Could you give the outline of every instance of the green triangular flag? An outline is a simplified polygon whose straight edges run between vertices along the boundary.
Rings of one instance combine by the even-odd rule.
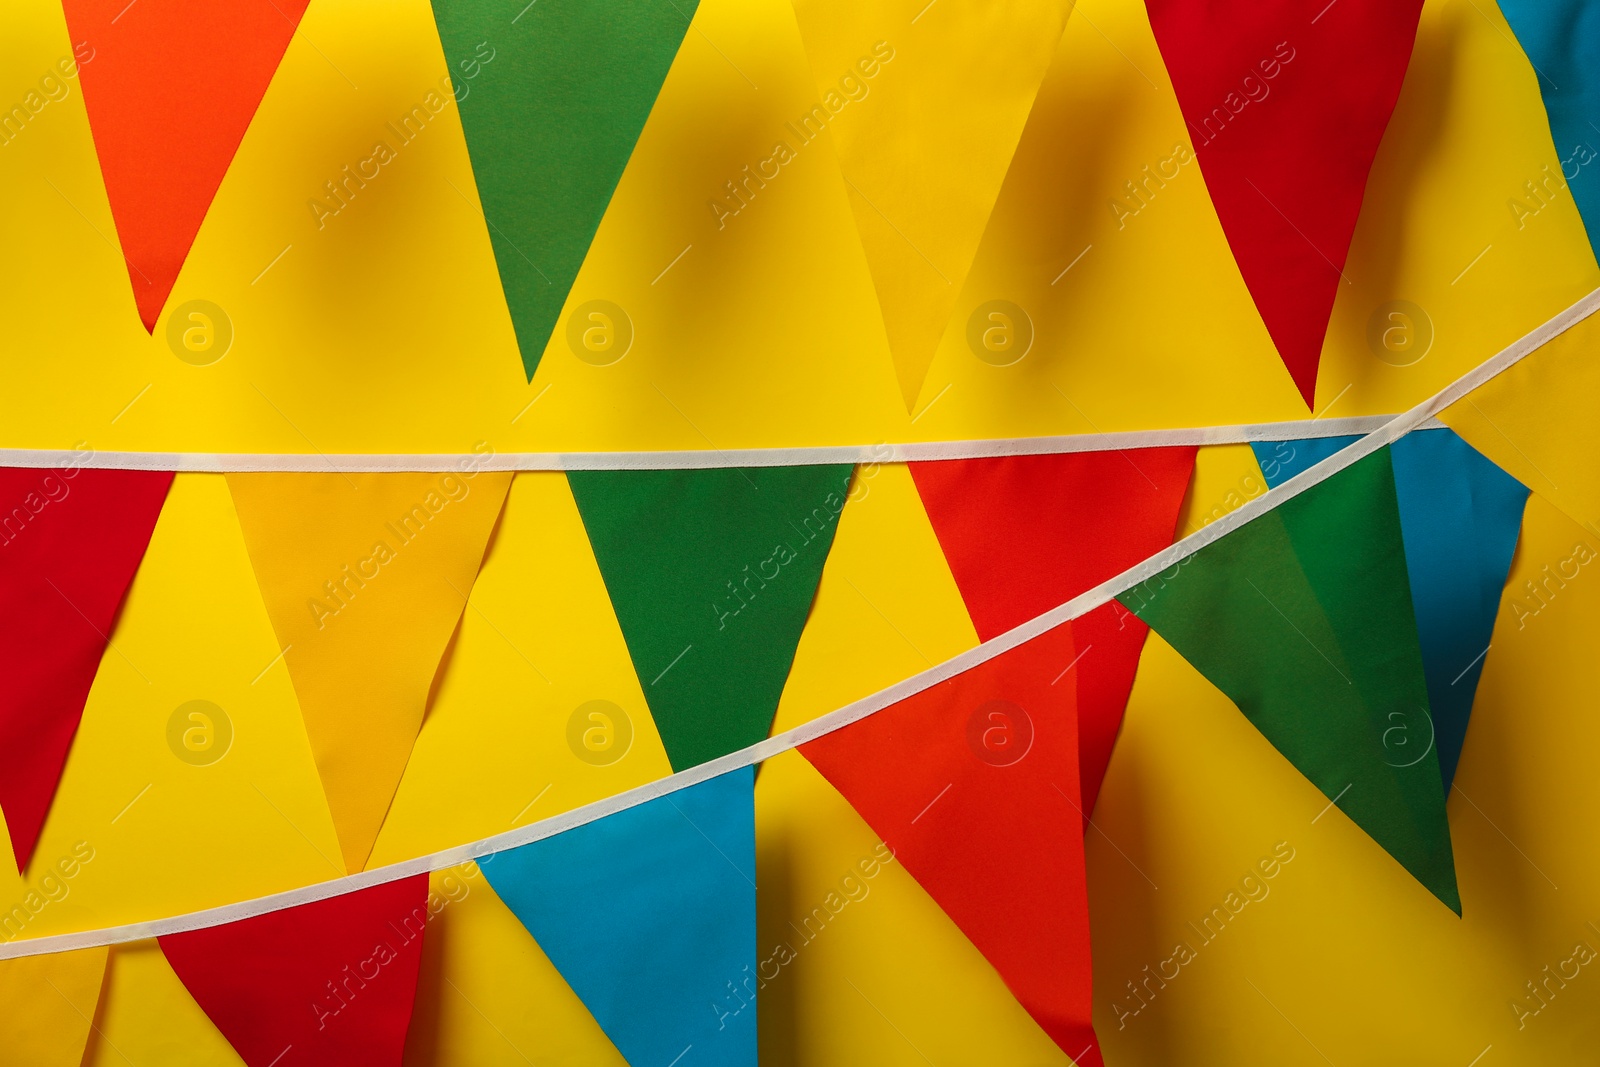
[[[640,3],[547,2],[518,5],[499,0],[433,0],[435,19],[452,78],[478,190],[526,374],[531,381],[563,305],[697,7],[698,0]]]
[[[1119,598],[1230,698],[1290,762],[1426,887],[1459,915],[1461,909],[1421,654],[1416,633],[1389,450],[1382,449],[1195,553],[1177,567],[1133,588]]]
[[[674,770],[686,769],[762,740],[768,735],[847,495],[851,465],[690,470],[569,472],[568,478],[648,704]]]

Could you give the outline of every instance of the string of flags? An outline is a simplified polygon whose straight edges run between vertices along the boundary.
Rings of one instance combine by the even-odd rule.
[[[1473,606],[1502,583],[1526,491],[1448,430],[1422,430],[1360,460],[1120,594],[1120,608],[1096,609],[862,719],[798,746],[989,961],[1043,1030],[1078,1063],[1099,1062],[1089,1007],[1091,980],[1082,834],[1094,800],[1080,769],[1103,775],[1105,755],[1084,760],[1081,736],[1115,737],[1126,649],[1107,650],[1114,676],[1086,681],[1092,640],[1130,641],[1113,624],[1148,623],[1225,692],[1285,756],[1449,908],[1460,911],[1443,808],[1445,746],[1432,722],[1424,644],[1451,663],[1485,620],[1478,613],[1459,634],[1429,636],[1413,601]],[[753,767],[745,766],[528,845],[482,857],[479,867],[629,1062],[650,1062],[698,1047],[709,1062],[754,1063],[756,974]],[[386,1049],[382,1062],[399,1062],[433,902],[421,875],[159,940],[174,971],[247,1063],[341,1063],[353,1048]],[[1171,540],[1195,450],[1159,449],[936,462],[911,469],[962,592],[986,640],[1129,568]],[[746,652],[721,650],[718,670],[685,674],[687,691],[714,694],[722,676],[793,646],[849,486],[848,468],[586,473],[576,494],[614,600],[633,594],[643,605],[704,577],[707,529],[674,523],[668,503],[689,495],[748,540],[709,547],[723,564],[770,540],[772,517],[811,505],[766,558],[798,564],[808,544],[819,558],[799,583],[800,611],[770,596],[781,629]],[[1459,511],[1481,538],[1461,548],[1471,566],[1408,577],[1407,560],[1437,529],[1406,524],[1421,504],[1404,472],[1413,463],[1444,463],[1459,474],[1430,484],[1434,505]],[[690,768],[764,738],[771,712],[705,723],[685,735]],[[445,510],[482,491],[491,522],[508,478],[421,506],[390,533],[447,541]],[[1318,439],[1259,445],[1268,479],[1277,484],[1348,442]],[[638,652],[662,623],[646,609],[616,609],[643,684],[662,656]],[[427,499],[427,475],[364,475],[369,500]],[[324,598],[338,613],[358,607],[376,572],[354,565]],[[640,555],[605,531],[657,519],[658,555]],[[786,571],[737,570],[750,583],[736,602],[753,611]],[[485,519],[463,511],[454,558],[481,556]],[[985,529],[947,507],[952,497],[984,501]],[[1054,594],[1015,578],[1029,564],[1057,574]],[[338,476],[321,475],[324,516],[342,507]],[[611,902],[606,925],[584,923],[581,910],[598,897]],[[1010,544],[1012,555],[984,561],[984,538]],[[312,641],[319,612],[305,604],[302,640]],[[1097,736],[1080,727],[1083,707],[1104,718]],[[723,614],[704,604],[708,645]],[[660,702],[664,737],[681,704]],[[1061,544],[1078,546],[1070,565],[1059,562]]]
[[[788,742],[882,841],[868,865],[902,867],[991,967],[1039,1029],[1076,1064],[1097,1064],[1085,841],[1150,629],[1224,694],[1280,755],[1444,907],[1464,913],[1446,808],[1531,492],[1591,529],[1600,518],[1600,479],[1558,425],[1586,427],[1590,303],[1529,343],[1543,351],[1473,385],[1473,401],[1257,508],[1171,557],[1202,445],[1188,444],[909,461],[904,468],[976,640],[1001,651],[898,700]],[[757,1001],[782,946],[758,941],[757,758],[737,755],[767,741],[861,479],[853,462],[667,470],[231,472],[224,482],[335,830],[343,877],[383,871],[374,857],[460,633],[517,481],[554,478],[570,498],[638,686],[672,772],[649,799],[470,864],[629,1064],[757,1063]],[[1147,0],[1146,8],[1218,220],[1268,336],[1308,408],[1365,189],[1411,61],[1422,1],[1345,0],[1337,5]],[[914,51],[877,37],[859,4],[795,0],[795,17],[819,93],[797,139],[831,134],[907,410],[915,408],[1072,5],[961,6]],[[696,31],[697,0],[620,11],[431,0],[448,79],[414,114],[419,125],[455,103],[476,189],[457,191],[481,217],[526,378],[530,383],[679,51]],[[116,2],[62,0],[104,187],[139,322],[154,334],[205,218],[310,4],[305,0],[218,6],[175,0],[127,20]],[[60,861],[39,849],[95,683],[176,482],[173,470],[0,467],[1,618],[0,805],[18,871],[48,879],[93,861],[91,847]],[[450,936],[438,877],[355,881],[320,899],[160,934],[154,948],[226,1042],[249,1067],[403,1062],[431,943]],[[1562,173],[1527,187],[1527,213],[1568,187],[1591,235],[1600,223],[1591,134],[1600,6],[1502,0],[1506,18],[1536,71]],[[33,958],[8,926],[0,991],[24,1004],[43,977],[70,1006],[103,980],[106,945]],[[1358,435],[1251,441],[1259,471],[1273,490],[1357,445]],[[1006,636],[1138,572],[1095,607],[1015,642]],[[742,209],[777,173],[754,165],[729,182],[723,216]],[[356,164],[326,186],[340,208],[372,178]],[[1156,165],[1128,185],[1136,201],[1172,178]],[[862,124],[832,121],[872,93],[883,104]],[[16,931],[48,903],[31,892]],[[201,711],[176,729],[211,731]]]
[[[1201,6],[1179,0],[1149,0],[1148,16],[1192,142],[1177,163],[1167,159],[1127,182],[1129,202],[1143,204],[1177,174],[1163,168],[1195,158],[1244,282],[1298,392],[1311,407],[1322,348],[1369,176],[1410,62],[1423,3],[1361,0],[1310,12],[1289,0]],[[813,137],[830,130],[908,411],[914,408],[1072,5],[1056,0],[1000,11],[969,4],[918,30],[919,47],[912,53],[871,37],[871,10],[825,0],[798,0],[794,11],[822,101],[801,122]],[[448,75],[395,133],[401,144],[452,102],[458,107],[481,216],[528,381],[532,380],[614,192],[698,10],[695,2],[618,13],[532,7],[510,16],[486,0],[434,0],[432,11]],[[225,10],[189,0],[129,19],[101,0],[62,0],[68,28],[92,62],[77,62],[100,168],[140,320],[152,334],[203,221],[308,5],[256,2]],[[1503,7],[1536,68],[1564,171],[1528,188],[1530,214],[1570,183],[1589,229],[1595,227],[1587,82],[1575,74],[1595,35],[1562,33],[1584,4],[1532,5],[1518,1]],[[327,181],[322,211],[337,212],[378,173],[358,165]],[[777,174],[748,169],[727,187],[728,202],[741,207]],[[863,121],[835,124],[833,116],[872,93],[877,99]],[[395,150],[386,140],[375,147],[375,169]],[[184,92],[177,69],[207,90]],[[896,78],[876,78],[892,62]]]

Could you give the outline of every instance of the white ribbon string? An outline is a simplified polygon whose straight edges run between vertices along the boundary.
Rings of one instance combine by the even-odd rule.
[[[555,816],[484,839],[395,864],[272,895],[173,917],[87,931],[15,940],[0,946],[0,960],[124,943],[222,925],[450,867],[558,834],[700,783],[724,773],[761,762],[847,726],[988,661],[1060,625],[1108,603],[1112,598],[1171,568],[1189,556],[1412,431],[1430,426],[1441,411],[1600,309],[1599,288],[1409,411],[1382,423],[1358,441],[1104,583],[982,644],[894,685],[795,728],[709,762]],[[1299,429],[1285,438],[1307,436]]]
[[[913,462],[937,460],[1143,449],[1155,447],[1248,443],[1367,434],[1387,423],[1393,416],[1379,415],[1242,425],[985,440],[722,450],[716,449],[616,452],[314,454],[130,452],[126,451],[0,449],[0,467],[50,468],[68,465],[84,468],[216,473],[249,472],[339,473],[458,472],[466,460],[474,471],[653,470]]]

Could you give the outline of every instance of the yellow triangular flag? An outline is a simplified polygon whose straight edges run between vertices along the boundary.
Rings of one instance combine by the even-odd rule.
[[[879,299],[901,388],[908,410],[913,406],[968,271],[1036,95],[1063,31],[1073,0],[998,4],[985,0],[899,0],[867,6],[851,0],[793,0],[820,97],[817,107],[795,121],[797,136],[807,138],[831,130]]]
[[[517,474],[452,646],[449,670],[442,672],[420,734],[370,861],[376,867],[513,829],[664,777],[672,773],[565,474],[535,471]],[[614,729],[604,750],[586,749],[582,732],[596,709],[611,718]],[[475,768],[474,788],[459,788],[463,767]]]
[[[593,1067],[628,1067],[592,1015],[513,912],[501,901],[475,863],[435,872],[429,881],[432,895],[447,902],[431,920],[423,944],[423,958],[414,1011],[407,1037],[407,1063],[480,1065],[501,1064],[511,1067],[535,1062],[581,1064]]]
[[[1593,461],[1600,439],[1593,415],[1593,399],[1600,388],[1600,370],[1592,356],[1600,337],[1600,319],[1589,318],[1443,411],[1439,418],[1500,467],[1594,533],[1600,523],[1600,471]]]
[[[126,1067],[130,1064],[189,1063],[218,1067],[246,1067],[244,1062],[178,978],[154,939],[117,946],[110,951],[101,1006],[82,1067]]]
[[[53,934],[165,917],[253,898],[342,875],[338,844],[292,686],[259,589],[224,475],[197,472],[177,474],[101,662],[27,879],[0,885],[0,901],[25,899],[30,890],[50,898],[42,871],[66,875],[67,898],[37,909],[25,936]]]
[[[5,1062],[41,1067],[77,1067],[82,1062],[92,1020],[99,1002],[108,949],[104,947],[0,961],[0,1002],[7,1006],[0,1014],[0,1049],[5,1049]]]
[[[444,474],[261,474],[228,475],[256,577],[292,678],[348,871],[363,869],[408,761],[440,660],[463,609],[511,480],[510,473]]]

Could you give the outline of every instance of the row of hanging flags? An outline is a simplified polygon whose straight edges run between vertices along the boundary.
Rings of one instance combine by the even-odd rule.
[[[1286,758],[1448,908],[1461,912],[1445,807],[1529,491],[1447,428],[1411,432],[1077,618],[799,748],[990,962],[1038,1024],[1078,1063],[1095,1063],[1083,834],[1111,755],[1149,627],[1223,691]],[[226,475],[269,617],[285,655],[348,871],[363,869],[417,735],[431,684],[514,475],[482,471],[468,493],[431,474],[240,473]],[[644,694],[674,771],[691,769],[766,739],[851,487],[851,464],[674,470],[587,470],[566,475]],[[726,1000],[728,978],[756,973],[753,767],[746,766],[482,861],[483,872],[631,1064],[664,1064],[693,1045],[697,1063],[754,1064],[756,1012],[708,1011]],[[0,661],[12,682],[0,695],[0,801],[19,866],[26,869],[120,604],[136,572],[174,475],[150,471],[0,469],[0,499],[22,501],[0,521]],[[1177,447],[913,462],[908,470],[978,636],[986,642],[1120,574],[1171,544],[1198,449]],[[174,971],[248,1064],[398,1063],[411,1010],[429,895],[425,875],[160,939]],[[1274,486],[1357,439],[1333,437],[1255,445],[1264,476]],[[418,563],[368,583],[399,543]],[[405,650],[377,671],[361,650],[373,641]],[[595,925],[581,910],[605,898],[609,921]]]
[[[1149,626],[1218,686],[1285,757],[1446,906],[1460,912],[1445,807],[1528,490],[1446,429],[1410,433],[1080,618],[800,748],[989,960],[1039,1025],[1078,1062],[1095,1063],[1082,831],[1104,775]],[[438,497],[434,476],[245,474],[227,476],[270,617],[285,654],[348,870],[364,867],[419,728],[435,668],[469,591],[512,476],[483,472],[469,497]],[[1147,0],[1150,18],[1223,229],[1286,367],[1309,403],[1328,317],[1370,169],[1407,66],[1422,1],[1343,0],[1330,6]],[[682,471],[590,471],[568,478],[672,768],[689,769],[766,737],[848,491],[848,465]],[[746,767],[483,861],[483,871],[630,1063],[755,1063],[755,1012],[709,1012],[756,963],[753,769]],[[593,12],[582,5],[530,5],[514,38],[496,33],[496,76],[456,94],[487,228],[529,379],[695,10],[686,3]],[[90,122],[141,321],[151,330],[309,0],[220,5],[186,0],[125,12],[120,2],[62,0],[72,38],[95,49],[81,73]],[[0,537],[0,658],[13,682],[0,697],[0,799],[19,866],[28,865],[101,656],[173,478],[169,472],[0,470],[0,499],[24,502]],[[174,971],[249,1065],[400,1062],[431,899],[419,876],[160,940]],[[913,463],[911,473],[979,637],[988,640],[1106,580],[1170,543],[1195,456],[1193,447]],[[836,133],[844,177],[873,191],[853,208],[948,226],[956,276],[927,280],[903,269],[903,252],[862,232],[903,389],[913,399],[975,249],[1050,50],[1044,49],[1010,81],[967,85],[985,98],[954,120],[895,101]],[[1559,157],[1589,152],[1600,3],[1505,0],[1501,7],[1538,71]],[[432,492],[416,527],[391,532],[440,581],[363,583],[383,553],[329,535],[400,514]],[[461,72],[507,12],[485,0],[433,0],[445,59]],[[870,19],[843,0],[796,0],[800,30],[815,55],[870,29]],[[968,734],[974,709],[1027,709],[1027,758],[976,759]],[[965,157],[984,162],[961,204],[873,180],[878,174],[940,172]],[[1257,448],[1273,485],[1348,441],[1328,438]],[[1067,18],[1066,2],[987,16],[1020,39],[1049,38]],[[742,625],[724,628],[702,594],[755,560],[790,571],[781,584],[745,576],[719,601]],[[384,678],[349,669],[376,633],[407,650]],[[1567,174],[1587,227],[1600,225],[1597,179]],[[345,617],[325,629],[303,592],[334,573],[321,611]],[[603,928],[579,911],[599,892],[615,906]],[[923,818],[926,798],[949,786],[936,814]],[[687,642],[697,655],[661,674]],[[939,44],[960,58],[970,39]]]
[[[1410,58],[1423,0],[1343,0],[1320,9],[1292,0],[1147,0],[1148,14],[1223,231],[1280,357],[1309,407],[1313,399],[1321,350],[1372,164],[1394,108]],[[860,42],[875,40],[881,11],[849,0],[795,0],[798,23],[820,85],[815,125],[832,129],[906,403],[913,405],[972,261],[1034,98],[1071,9],[1071,0],[997,6],[973,0],[920,28],[919,56],[899,59],[904,76],[875,83],[873,104],[830,126],[853,92],[837,71],[870,77],[896,54],[890,46],[859,60]],[[484,218],[526,375],[531,382],[591,242],[697,9],[697,0],[665,5],[532,4],[512,18],[506,5],[490,0],[432,0],[435,19],[458,106]],[[152,332],[231,161],[310,1],[264,0],[222,5],[196,0],[147,5],[131,16],[114,0],[63,0],[69,31],[95,58],[80,69],[84,99],[139,318]],[[1589,232],[1600,226],[1600,181],[1587,172],[1600,92],[1585,75],[1600,51],[1600,11],[1592,0],[1506,0],[1500,5],[1538,71],[1558,154]],[[931,269],[882,218],[930,238],[940,269]],[[492,39],[494,77],[476,79]],[[951,107],[926,106],[958,90]]]

